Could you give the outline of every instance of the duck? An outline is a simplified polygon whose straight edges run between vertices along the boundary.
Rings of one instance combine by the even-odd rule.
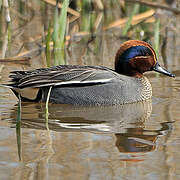
[[[117,105],[134,103],[151,99],[152,95],[152,87],[150,81],[143,74],[148,71],[154,71],[170,77],[175,77],[175,75],[159,65],[156,54],[151,45],[145,41],[135,40],[129,40],[121,44],[115,56],[115,68],[113,69],[102,66],[92,66],[70,65],[60,65],[47,68],[43,68],[27,71],[12,71],[10,74],[10,84],[6,84],[14,93],[18,97],[20,96],[22,101],[37,102],[46,102],[49,92],[49,102],[57,104],[86,105]]]

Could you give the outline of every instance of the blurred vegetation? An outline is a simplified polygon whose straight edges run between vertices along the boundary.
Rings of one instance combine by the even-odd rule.
[[[59,15],[58,8],[58,3],[59,1],[57,0],[56,3],[55,11],[54,15],[53,28],[53,33],[52,38],[53,42],[54,54],[54,65],[63,64],[64,64],[64,47],[65,35],[66,27],[68,26],[67,19],[67,9],[69,5],[69,0],[64,0],[64,2],[63,2],[60,14]]]
[[[154,26],[154,49],[158,58],[159,55],[159,51],[160,41],[159,43],[160,39],[160,19],[157,18]]]
[[[12,60],[16,59],[24,60],[24,57],[33,57],[39,52],[45,50],[46,62],[47,66],[57,65],[66,63],[65,51],[68,49],[72,41],[82,42],[88,46],[93,43],[95,46],[94,51],[96,52],[99,48],[98,43],[103,43],[95,38],[99,36],[103,33],[108,33],[115,30],[120,33],[119,37],[124,40],[131,39],[138,39],[151,42],[155,48],[157,55],[159,52],[160,40],[160,32],[161,26],[160,19],[154,16],[156,12],[152,7],[155,8],[165,9],[175,14],[179,13],[178,9],[165,4],[158,4],[157,2],[153,2],[136,0],[136,4],[129,0],[75,0],[77,1],[69,0],[40,0],[33,3],[19,0],[16,6],[18,6],[17,11],[13,9],[15,2],[11,2],[10,5],[8,0],[0,1],[0,7],[2,11],[0,11],[0,22],[1,26],[0,33],[1,37],[0,41],[1,51],[1,59],[7,59]],[[11,49],[11,44],[17,35],[13,34],[12,26],[15,20],[11,16],[21,19],[18,24],[19,32],[16,34],[21,34],[22,29],[27,27],[28,25],[38,12],[34,5],[38,7],[39,5],[44,12],[44,31],[40,37],[36,37],[27,44],[37,44],[38,42],[39,47],[25,51],[25,42],[16,52]],[[53,12],[53,15],[48,15],[49,11]]]
[[[143,26],[144,19],[148,19],[150,17],[145,17],[141,16],[142,20],[141,19],[137,22],[132,18],[136,15],[150,10],[144,6],[141,6],[138,4],[127,3],[119,3],[119,1],[111,1],[107,2],[99,0],[98,1],[86,0],[78,1],[70,1],[69,7],[72,8],[78,12],[80,12],[80,17],[78,17],[80,20],[79,28],[80,36],[82,36],[82,40],[88,43],[93,40],[92,38],[98,31],[98,15],[101,11],[105,12],[109,8],[114,8],[118,3],[120,9],[122,13],[121,16],[124,17],[129,17],[123,22],[122,27],[118,25],[112,28],[122,28],[122,36],[125,37],[130,38],[132,31],[135,38],[142,39],[148,39],[145,33],[143,33],[143,38],[138,34],[142,34],[142,28],[144,32],[148,31],[148,27]],[[69,1],[64,0],[61,9],[61,13],[59,16],[58,7],[58,0],[56,3],[53,24],[53,28],[52,39],[51,36],[51,23],[49,23],[48,31],[46,39],[46,57],[48,66],[52,65],[51,58],[50,41],[53,39],[54,65],[63,64],[65,63],[64,58],[65,36],[66,34],[68,38],[68,33],[67,28],[69,25],[70,18],[72,14],[69,10],[69,17],[67,18],[67,8]],[[109,22],[116,21],[113,15],[105,17],[105,14],[104,17],[101,17],[100,21],[104,21]],[[155,36],[157,37],[158,32]],[[107,19],[110,17],[110,20]],[[103,8],[106,7],[106,9]],[[149,15],[152,16],[152,14]],[[111,28],[106,29],[112,29]]]

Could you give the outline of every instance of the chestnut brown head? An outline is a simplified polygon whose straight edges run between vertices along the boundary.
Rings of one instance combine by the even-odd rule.
[[[142,77],[144,72],[153,70],[160,73],[164,74],[168,76],[174,77],[174,75],[169,72],[165,69],[164,69],[158,64],[156,55],[151,45],[143,41],[135,40],[129,40],[122,44],[116,55],[115,60],[115,71],[119,73],[120,74],[137,77]]]

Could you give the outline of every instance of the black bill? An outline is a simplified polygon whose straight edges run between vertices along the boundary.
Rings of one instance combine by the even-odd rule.
[[[158,72],[171,77],[175,77],[176,76],[165,69],[160,66],[158,62],[157,62],[155,66],[153,68],[154,71]]]

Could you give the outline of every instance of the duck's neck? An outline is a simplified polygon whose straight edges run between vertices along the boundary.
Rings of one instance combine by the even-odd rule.
[[[140,73],[136,71],[132,71],[127,73],[128,72],[120,72],[116,71],[117,73],[128,76],[138,78],[143,78],[144,77],[143,74]]]
[[[127,64],[123,64],[125,65],[121,66],[118,68],[115,67],[115,72],[117,72],[117,73],[132,77],[141,78],[143,77],[143,74],[134,69],[133,69]]]

